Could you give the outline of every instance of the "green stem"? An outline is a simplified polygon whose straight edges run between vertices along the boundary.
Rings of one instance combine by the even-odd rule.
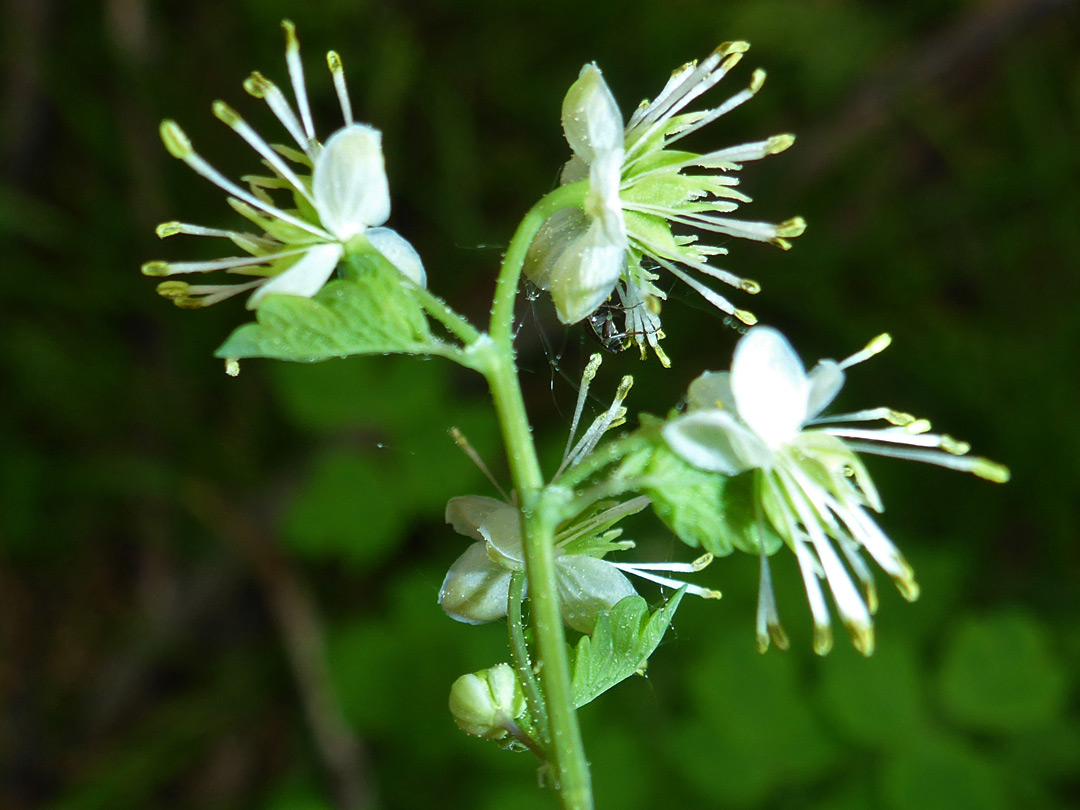
[[[512,576],[509,590],[508,619],[512,655],[516,669],[524,685],[536,725],[544,739],[542,741],[545,747],[549,745],[547,712],[540,686],[533,669],[524,635],[524,627],[522,613],[522,604],[524,596],[525,575],[521,572],[515,572]]]
[[[471,345],[481,338],[481,332],[454,310],[440,298],[423,287],[414,284],[413,293],[427,313],[445,327],[452,334],[458,338],[467,346]]]
[[[588,180],[560,187],[542,198],[524,217],[512,239],[505,255],[497,282],[491,318],[490,333],[496,343],[512,348],[514,303],[525,258],[531,242],[545,220],[560,209],[581,207],[588,188]]]
[[[548,731],[556,772],[556,785],[564,810],[590,810],[593,806],[590,775],[573,702],[569,662],[557,587],[554,547],[555,522],[543,493],[544,482],[532,437],[515,364],[513,342],[514,304],[524,260],[533,237],[550,214],[563,208],[580,207],[587,185],[583,182],[558,188],[535,205],[522,221],[510,243],[498,277],[490,327],[491,343],[481,341],[471,348],[479,355],[476,367],[486,374],[506,449],[511,474],[520,504],[526,572],[530,591],[532,624],[540,663],[540,679],[548,715]]]

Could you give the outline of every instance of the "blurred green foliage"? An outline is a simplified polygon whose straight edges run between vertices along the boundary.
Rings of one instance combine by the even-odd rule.
[[[734,244],[729,267],[764,284],[753,311],[785,330],[807,359],[845,356],[887,329],[895,348],[853,372],[840,406],[886,404],[922,415],[1013,469],[1014,481],[1001,488],[943,471],[884,461],[871,466],[888,508],[882,523],[916,566],[924,596],[913,606],[884,593],[875,657],[865,661],[842,644],[825,660],[811,656],[808,615],[792,561],[777,560],[777,591],[794,650],[759,657],[752,646],[757,559],[739,554],[716,562],[704,576],[726,599],[684,604],[644,679],[635,677],[582,712],[600,808],[715,806],[836,810],[953,810],[1076,806],[1080,755],[1075,699],[1080,656],[1078,517],[1080,286],[1080,14],[1069,0],[917,0],[901,4],[848,0],[772,0],[615,3],[234,2],[16,0],[6,6],[0,188],[0,414],[0,807],[74,810],[193,807],[316,810],[337,806],[357,768],[384,808],[544,808],[531,760],[459,734],[444,707],[452,679],[505,658],[504,626],[470,628],[448,621],[434,602],[444,571],[464,546],[441,520],[447,497],[492,491],[445,434],[456,424],[503,480],[498,438],[480,380],[437,361],[369,358],[307,366],[247,361],[238,380],[226,378],[211,352],[246,314],[237,302],[194,313],[171,309],[136,272],[146,258],[214,255],[198,241],[157,243],[157,221],[235,222],[219,193],[169,158],[156,139],[159,118],[176,117],[206,156],[232,177],[253,169],[253,155],[208,114],[212,98],[226,98],[268,134],[271,118],[238,85],[253,67],[285,81],[279,18],[291,15],[300,30],[318,122],[333,127],[334,97],[320,54],[332,46],[343,54],[358,115],[383,129],[395,209],[390,223],[421,249],[433,289],[479,321],[487,312],[496,264],[519,215],[552,184],[567,153],[557,124],[561,96],[583,62],[597,59],[627,113],[638,98],[656,93],[670,69],[730,38],[754,43],[746,64],[723,84],[733,93],[759,64],[771,72],[764,92],[700,136],[716,147],[790,130],[800,135],[795,148],[744,173],[761,220],[803,214],[811,226],[791,253]],[[627,370],[637,376],[630,409],[664,413],[702,368],[726,368],[736,336],[695,301],[670,301],[665,324],[672,371],[625,356],[607,361],[593,389],[603,399]],[[545,301],[525,307],[519,341],[530,405],[549,470],[564,441],[575,378],[592,346],[556,324]],[[641,521],[632,535],[655,556],[686,554],[658,524]]]

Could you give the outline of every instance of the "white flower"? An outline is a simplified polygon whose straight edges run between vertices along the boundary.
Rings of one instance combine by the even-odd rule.
[[[719,598],[719,593],[660,575],[654,572],[697,572],[713,559],[707,554],[691,563],[613,563],[601,558],[606,552],[631,548],[632,542],[615,540],[619,530],[603,531],[612,523],[645,507],[649,499],[640,497],[603,510],[565,528],[555,536],[558,593],[565,623],[581,633],[591,633],[599,613],[608,610],[622,599],[637,593],[623,571],[671,588],[687,587],[688,592],[706,598]],[[465,623],[478,624],[496,620],[507,615],[511,576],[525,569],[518,507],[496,499],[480,496],[464,496],[451,499],[446,508],[446,520],[459,533],[477,540],[451,566],[440,589],[439,604],[450,617]]]
[[[867,511],[882,511],[881,499],[856,452],[904,458],[969,472],[998,483],[1009,479],[1006,468],[986,459],[966,455],[970,446],[945,435],[931,435],[929,422],[881,407],[833,416],[819,416],[843,387],[845,369],[883,350],[890,341],[886,334],[874,340],[862,351],[841,362],[821,360],[808,374],[787,340],[776,329],[755,326],[738,342],[729,373],[706,372],[690,385],[688,413],[669,422],[662,432],[672,450],[695,467],[729,476],[754,469],[757,507],[797,555],[815,624],[815,649],[823,655],[831,646],[830,617],[819,582],[825,579],[840,615],[858,649],[868,655],[873,647],[872,617],[877,601],[872,577],[859,551],[864,549],[896,582],[902,594],[911,601],[919,594],[911,568]],[[767,561],[762,550],[762,577],[757,620],[758,645],[765,650],[771,637],[781,646],[787,644],[777,617]],[[865,591],[860,595],[834,546],[834,541]],[[869,429],[861,424],[884,420],[886,427]]]
[[[325,285],[348,250],[376,250],[416,285],[426,284],[422,261],[409,243],[394,231],[383,226],[390,214],[390,201],[379,130],[354,121],[340,57],[332,51],[327,56],[345,123],[322,144],[317,140],[308,103],[298,43],[292,23],[285,21],[287,63],[299,117],[278,87],[256,72],[243,85],[251,95],[264,99],[300,149],[269,144],[223,101],[213,103],[214,114],[244,139],[259,154],[273,177],[244,177],[248,190],[229,180],[197,154],[181,128],[173,121],[163,121],[160,133],[169,152],[229,194],[229,205],[263,231],[260,235],[175,222],[163,223],[156,231],[161,238],[181,233],[226,238],[249,254],[208,261],[146,263],[142,269],[145,275],[160,276],[221,270],[255,278],[246,284],[192,285],[178,281],[163,281],[157,291],[181,307],[204,307],[244,291],[255,290],[246,306],[254,309],[269,293],[311,297]],[[283,190],[291,196],[291,207],[283,208],[274,203],[270,191]]]
[[[754,315],[739,309],[686,272],[684,266],[754,294],[760,286],[710,264],[711,257],[727,253],[726,248],[698,243],[696,236],[672,234],[672,225],[791,247],[786,239],[800,235],[806,226],[800,217],[777,225],[739,220],[725,216],[751,200],[735,189],[739,179],[731,174],[744,164],[787,149],[795,138],[785,135],[703,154],[671,150],[671,145],[750,99],[764,82],[764,72],[756,71],[750,86],[717,107],[699,112],[683,112],[685,107],[716,84],[736,65],[748,47],[746,42],[725,43],[700,64],[691,63],[676,71],[654,101],[642,103],[624,128],[622,115],[597,66],[587,64],[565,98],[562,115],[565,136],[574,154],[561,173],[562,185],[588,179],[589,189],[582,209],[565,209],[551,217],[534,240],[525,269],[531,281],[551,293],[560,319],[567,324],[580,321],[608,302],[628,312],[626,334],[644,350],[646,343],[656,349],[660,334],[657,314],[664,292],[654,284],[661,268],[683,281],[721,310],[747,323],[755,323]],[[630,315],[640,306],[648,315]],[[608,301],[617,292],[620,300]]]

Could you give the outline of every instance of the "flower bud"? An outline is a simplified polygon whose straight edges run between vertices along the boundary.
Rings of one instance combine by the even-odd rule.
[[[457,725],[467,734],[492,739],[501,739],[506,737],[515,720],[523,715],[526,709],[526,702],[515,672],[507,663],[501,663],[488,669],[459,677],[450,688],[449,708]]]

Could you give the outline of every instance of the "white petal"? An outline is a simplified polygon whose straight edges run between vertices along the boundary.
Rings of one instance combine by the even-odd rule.
[[[524,569],[524,556],[521,529],[521,517],[516,507],[500,502],[500,507],[491,511],[484,519],[479,528],[480,533],[487,543],[489,558],[508,569],[520,571]]]
[[[565,136],[572,150],[586,162],[591,163],[599,153],[622,147],[624,136],[622,116],[617,104],[600,71],[593,63],[583,66],[578,79],[569,89],[563,103],[562,119]]]
[[[490,513],[497,509],[506,507],[505,503],[497,499],[484,496],[469,496],[454,497],[448,502],[445,513],[445,521],[452,526],[456,532],[484,543],[484,538],[480,533],[479,528]]]
[[[592,633],[598,613],[609,609],[623,598],[637,594],[628,579],[612,564],[596,558],[575,555],[560,557],[556,561],[558,589],[565,622],[572,628],[583,633]]]
[[[589,165],[579,156],[575,154],[570,159],[564,166],[560,174],[560,185],[565,185],[586,179],[589,175]]]
[[[731,476],[752,468],[767,467],[771,463],[772,453],[757,436],[736,420],[732,414],[717,410],[693,412],[669,422],[663,429],[663,437],[674,452],[695,467]]]
[[[310,298],[318,292],[330,277],[344,252],[339,243],[313,245],[300,260],[257,290],[248,300],[247,309],[254,309],[267,294],[287,294]]]
[[[625,240],[611,240],[602,220],[593,220],[586,232],[566,248],[552,267],[548,281],[560,321],[569,324],[577,323],[598,308],[611,294],[626,263],[625,252],[627,244]]]
[[[779,331],[769,327],[754,327],[737,343],[732,364],[731,385],[740,418],[770,446],[775,449],[796,435],[807,418],[809,392],[810,388],[803,365],[787,340]]]
[[[845,382],[845,374],[839,364],[831,360],[820,360],[808,374],[810,388],[808,397],[807,412],[808,418],[816,417],[833,401]]]
[[[730,376],[729,372],[704,372],[690,384],[688,390],[689,410],[714,409],[718,408],[735,413],[735,403],[731,388]]]
[[[313,189],[317,210],[323,225],[339,239],[345,241],[369,227],[382,224],[389,217],[390,201],[381,143],[381,132],[364,124],[353,124],[340,130],[330,137],[315,163],[313,173]]]
[[[559,210],[547,219],[538,231],[528,250],[523,270],[528,279],[541,290],[549,291],[552,270],[564,251],[587,232],[590,223],[581,210],[573,208]]]
[[[618,148],[601,154],[590,165],[590,191],[584,202],[584,209],[587,216],[602,223],[608,240],[613,243],[617,241],[626,242],[626,230],[619,195],[620,176],[623,153],[622,149]]]
[[[365,235],[375,249],[387,259],[405,276],[421,287],[426,287],[426,275],[420,256],[410,243],[392,229],[381,227],[368,229]]]
[[[509,595],[511,572],[495,564],[488,557],[484,543],[473,543],[451,566],[440,589],[439,604],[450,617],[458,621],[470,624],[480,624],[498,619],[506,615]]]

